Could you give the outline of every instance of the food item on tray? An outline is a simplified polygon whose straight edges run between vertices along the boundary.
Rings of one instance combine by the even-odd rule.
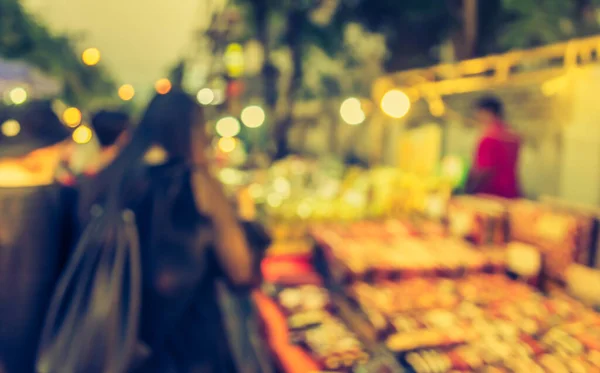
[[[288,326],[290,330],[298,330],[305,329],[317,326],[321,324],[329,315],[328,311],[320,310],[315,310],[311,311],[308,311],[296,313],[289,316],[287,320]]]
[[[409,234],[410,230],[402,222],[392,221],[385,223],[364,223],[347,226],[331,226],[314,229],[312,234],[316,241],[324,248],[330,267],[342,267],[348,271],[351,278],[361,280],[372,274],[381,279],[403,278],[428,275],[453,277],[466,272],[475,273],[487,270],[501,270],[505,261],[501,250],[478,249],[464,240],[438,235],[429,235]],[[367,231],[362,233],[362,229]]]
[[[327,289],[316,285],[301,285],[285,287],[278,292],[274,292],[274,298],[286,314],[288,327],[291,332],[290,339],[304,348],[321,364],[324,369],[335,371],[341,370],[345,371],[359,364],[363,364],[369,361],[369,355],[357,336],[346,326],[342,320],[331,312],[333,306]]]
[[[458,304],[458,299],[455,293],[453,282],[446,280],[441,280],[421,279],[417,278],[396,283],[389,282],[377,286],[373,286],[365,283],[358,283],[353,285],[350,289],[350,295],[354,297],[359,304],[375,308],[388,315],[413,310],[439,308],[449,308]]]
[[[467,197],[454,197],[449,204],[447,216],[449,225],[449,231],[453,236],[468,239],[480,245],[491,244],[504,244],[507,235],[506,222],[506,202],[495,198],[465,196]]]
[[[287,314],[302,312],[303,311],[315,311],[325,309],[329,307],[331,303],[329,295],[326,289],[315,285],[303,285],[295,287],[288,287],[280,291],[277,297],[277,301]]]
[[[322,364],[325,369],[337,370],[350,368],[358,364],[364,364],[369,360],[369,356],[359,339],[338,319],[332,316],[324,319],[322,323],[317,327],[300,332],[295,333],[294,338],[297,343],[303,346]]]
[[[415,352],[407,354],[406,359],[407,362],[416,373],[442,373],[449,372],[452,367],[452,362],[449,356],[440,352],[432,350],[424,350],[426,351]]]
[[[386,339],[386,346],[391,350],[395,352],[399,352],[415,350],[424,348],[447,347],[464,343],[476,337],[476,335],[460,328],[453,328],[444,330],[428,329],[418,330],[413,332],[393,334]]]

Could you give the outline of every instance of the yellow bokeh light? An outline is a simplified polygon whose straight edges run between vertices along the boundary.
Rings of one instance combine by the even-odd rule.
[[[240,133],[241,127],[239,122],[236,118],[232,117],[226,117],[219,120],[216,125],[216,131],[218,135],[224,138],[231,138],[236,136]]]
[[[159,79],[155,84],[155,89],[157,93],[163,95],[167,94],[171,91],[172,87],[172,84],[169,79],[163,78],[164,79]]]
[[[24,104],[28,97],[27,91],[23,88],[22,87],[18,87],[13,89],[9,92],[9,97],[12,103],[16,105]]]
[[[96,48],[87,48],[82,54],[82,60],[84,64],[88,66],[92,66],[96,65],[100,62],[101,58],[101,54],[99,50]]]
[[[259,106],[248,106],[242,111],[241,115],[241,119],[244,125],[250,128],[257,128],[263,125],[265,121],[266,117],[264,110]]]
[[[66,109],[63,114],[63,122],[68,126],[73,128],[77,126],[81,123],[82,118],[82,114],[80,110],[74,107],[73,107]]]
[[[234,151],[236,147],[236,141],[234,138],[230,137],[224,137],[218,140],[218,149],[224,153],[230,153]]]
[[[21,129],[20,123],[15,120],[11,119],[6,121],[5,121],[0,128],[1,133],[5,136],[8,137],[13,137],[19,134]]]
[[[73,141],[78,144],[86,144],[90,142],[93,136],[93,132],[92,131],[89,127],[85,125],[82,125],[75,129],[75,130],[72,135]]]
[[[209,88],[203,88],[198,92],[197,97],[198,102],[203,105],[210,105],[215,99],[215,92]]]
[[[135,95],[135,90],[133,86],[129,84],[124,84],[126,85],[123,85],[119,88],[118,93],[119,97],[124,101],[128,101],[132,100]]]
[[[410,99],[407,94],[400,90],[391,90],[386,93],[383,97],[381,101],[381,108],[384,113],[389,116],[393,118],[399,119],[404,117],[409,112],[411,105]]]
[[[232,77],[239,77],[243,75],[244,69],[244,56],[243,49],[242,45],[237,43],[233,43],[228,45],[225,51],[224,55],[224,59],[226,67],[228,74]]]
[[[358,125],[364,122],[366,118],[364,111],[362,110],[362,106],[360,100],[356,98],[347,98],[342,104],[340,108],[340,114],[343,120],[350,125]]]

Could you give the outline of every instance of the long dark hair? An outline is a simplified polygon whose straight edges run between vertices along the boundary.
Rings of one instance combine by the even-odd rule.
[[[192,127],[203,122],[203,112],[201,107],[193,98],[182,91],[173,91],[167,94],[155,96],[151,101],[145,113],[141,122],[141,126],[152,127],[147,129],[149,130],[154,133],[152,142],[163,147],[172,159],[187,161],[191,160],[191,151]],[[145,131],[146,129],[140,128]]]
[[[79,214],[84,226],[87,221],[86,216],[89,215],[89,207],[94,204],[105,199],[108,194],[118,198],[123,201],[130,199],[138,193],[141,181],[139,176],[143,168],[142,163],[144,156],[151,146],[156,145],[162,146],[168,154],[170,160],[185,163],[191,163],[191,135],[192,127],[196,124],[202,123],[202,109],[189,95],[181,91],[174,91],[164,95],[158,95],[151,100],[140,122],[133,132],[131,139],[117,156],[114,161],[98,174],[91,182],[92,186],[88,188],[83,188],[80,192]],[[107,193],[110,189],[114,193]]]

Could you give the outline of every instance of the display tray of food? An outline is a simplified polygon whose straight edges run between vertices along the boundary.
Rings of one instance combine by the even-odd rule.
[[[457,279],[444,279],[424,278],[377,284],[355,283],[346,288],[347,294],[378,333],[379,337],[391,351],[395,352],[410,372],[451,372],[455,371],[486,372],[600,372],[598,361],[600,350],[600,315],[572,298],[563,296],[548,296],[521,282],[514,281],[503,275],[476,274]]]
[[[282,285],[272,285],[265,287],[265,291],[277,304],[285,315],[292,343],[302,347],[317,363],[322,369],[332,372],[353,372],[370,363],[371,355],[361,340],[346,324],[337,314],[335,305],[328,291],[319,284],[288,284]]]
[[[311,232],[316,243],[322,250],[329,267],[336,280],[346,283],[357,281],[377,281],[394,280],[418,277],[459,277],[467,273],[477,273],[482,272],[501,273],[505,271],[506,260],[504,248],[495,246],[477,247],[461,239],[437,235],[422,235],[407,223],[395,220],[384,222],[363,222],[349,225],[315,227]]]

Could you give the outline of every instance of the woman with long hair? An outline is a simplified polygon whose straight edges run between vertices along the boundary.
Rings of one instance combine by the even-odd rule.
[[[189,373],[219,372],[237,372],[226,337],[222,314],[217,301],[217,282],[222,280],[235,288],[246,288],[254,284],[257,276],[258,262],[249,247],[235,213],[220,185],[211,174],[205,153],[208,146],[201,107],[190,97],[182,92],[172,92],[153,98],[132,138],[113,163],[93,178],[83,182],[80,187],[79,221],[85,225],[93,204],[101,203],[108,188],[118,182],[124,186],[121,198],[127,201],[126,206],[135,213],[141,251],[142,281],[142,303],[139,341],[144,344],[148,353],[147,358],[137,362],[135,372],[156,373],[176,372]],[[124,173],[124,180],[113,180],[107,176],[116,168],[125,166],[130,170]]]

